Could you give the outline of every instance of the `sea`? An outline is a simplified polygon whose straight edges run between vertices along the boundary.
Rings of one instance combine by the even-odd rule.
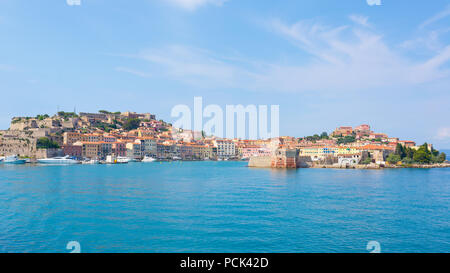
[[[450,169],[389,169],[379,170],[313,169],[281,170],[248,168],[246,162],[169,162],[135,163],[120,165],[83,165],[61,166],[31,165],[0,165],[0,252],[13,253],[68,253],[74,250],[86,253],[143,253],[190,253],[195,252],[242,253],[266,252],[288,253],[321,252],[344,253],[368,253],[368,242],[376,242],[381,252],[415,253],[420,252],[450,252]]]

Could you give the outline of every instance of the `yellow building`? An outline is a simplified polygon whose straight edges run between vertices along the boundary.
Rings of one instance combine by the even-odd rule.
[[[97,142],[82,142],[82,153],[83,157],[93,159],[97,159],[101,157],[102,148],[101,147],[101,143]]]

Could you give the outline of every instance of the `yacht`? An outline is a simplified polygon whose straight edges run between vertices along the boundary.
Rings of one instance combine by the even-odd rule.
[[[42,159],[38,159],[37,162],[43,164],[79,164],[80,162],[74,159],[69,156],[64,156],[66,157],[58,157]]]
[[[174,155],[173,160],[177,161],[182,160],[182,158],[177,156],[175,156]]]
[[[8,156],[1,159],[0,160],[0,164],[25,164],[27,160],[25,159],[21,159],[16,155],[12,155],[14,156]]]
[[[131,159],[127,157],[122,157],[120,156],[116,158],[116,162],[120,164],[125,164],[130,162],[131,160]]]
[[[142,162],[146,163],[151,162],[157,161],[156,160],[156,159],[152,157],[146,156],[142,159],[141,163]]]

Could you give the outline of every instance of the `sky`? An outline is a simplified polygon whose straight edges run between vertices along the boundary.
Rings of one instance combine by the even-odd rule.
[[[32,116],[60,111],[94,112],[100,110],[150,112],[167,121],[173,121],[170,110],[177,104],[193,105],[194,96],[202,96],[204,104],[232,105],[280,105],[280,134],[300,137],[333,130],[339,126],[355,126],[365,123],[370,124],[375,131],[408,140],[433,143],[437,148],[450,148],[450,1],[374,0],[319,0],[313,1],[287,0],[281,1],[257,0],[81,0],[78,6],[75,0],[29,1],[25,0],[0,0],[0,128],[7,129],[13,116]]]

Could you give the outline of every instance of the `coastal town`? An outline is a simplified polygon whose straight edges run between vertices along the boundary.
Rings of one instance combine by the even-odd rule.
[[[346,126],[339,127],[330,133],[325,132],[308,137],[279,137],[268,139],[249,140],[245,139],[226,139],[207,135],[203,132],[197,132],[175,128],[169,123],[162,120],[157,120],[155,114],[128,112],[111,112],[102,110],[97,113],[58,112],[54,117],[46,114],[33,117],[14,117],[8,130],[0,131],[0,163],[10,157],[22,158],[31,163],[57,158],[69,158],[75,162],[114,163],[121,163],[133,161],[171,161],[175,160],[186,161],[203,161],[207,160],[222,161],[249,161],[249,167],[273,168],[380,168],[389,167],[393,168],[408,167],[450,167],[445,154],[435,150],[432,144],[419,145],[410,140],[404,140],[373,131],[369,125],[365,124],[354,127]]]

